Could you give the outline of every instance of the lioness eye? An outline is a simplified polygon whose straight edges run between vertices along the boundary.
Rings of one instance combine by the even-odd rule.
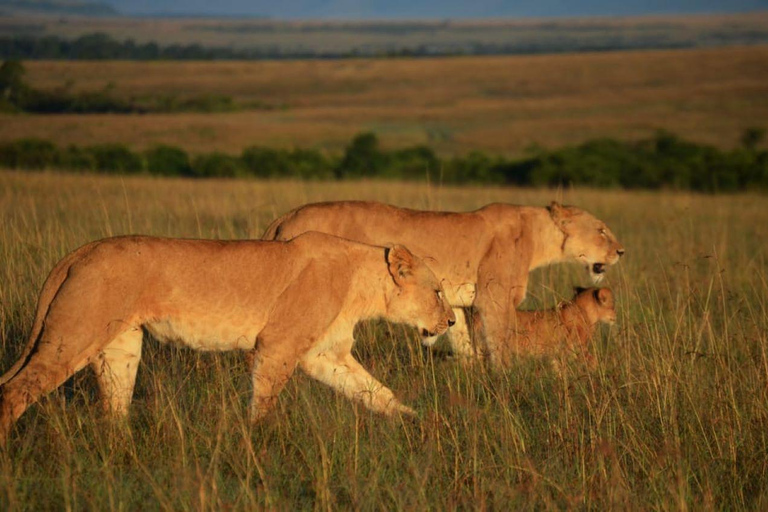
[[[438,299],[442,299],[442,294],[440,290],[435,290],[435,293]]]
[[[600,228],[599,231],[599,233],[603,236],[607,236],[606,229],[604,228]]]

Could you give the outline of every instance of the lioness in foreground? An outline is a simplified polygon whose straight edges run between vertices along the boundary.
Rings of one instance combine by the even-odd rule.
[[[413,410],[401,404],[390,391],[367,372],[351,355],[354,325],[361,320],[377,317],[418,326],[420,332],[437,335],[456,321],[438,280],[425,264],[402,246],[374,247],[319,233],[308,233],[289,242],[187,240],[132,236],[98,240],[74,251],[57,264],[43,286],[30,339],[22,357],[0,380],[0,438],[5,438],[16,419],[33,403],[90,363],[96,374],[105,408],[123,416],[131,402],[145,330],[160,341],[181,343],[199,350],[253,350],[251,419],[257,420],[266,414],[297,365],[311,376],[377,412],[414,414]]]
[[[492,364],[499,364],[499,350],[509,342],[509,327],[514,320],[515,309],[525,297],[529,271],[552,263],[572,261],[585,265],[594,281],[599,282],[608,265],[615,264],[624,253],[624,248],[603,222],[577,207],[560,205],[554,201],[548,208],[493,204],[472,212],[459,213],[410,210],[373,202],[330,202],[306,205],[284,215],[273,222],[262,237],[266,240],[287,240],[307,231],[319,231],[371,244],[402,243],[425,260],[444,285],[449,303],[455,308],[474,305],[478,315],[476,325],[484,325],[485,350]],[[454,353],[461,356],[475,355],[463,311],[456,311],[457,325],[451,329],[451,344]]]
[[[607,288],[577,288],[575,298],[553,309],[541,311],[517,311],[512,335],[503,349],[503,360],[506,365],[516,356],[546,356],[558,358],[580,354],[590,366],[594,366],[594,359],[588,349],[588,343],[593,335],[597,324],[601,322],[611,324],[615,323],[616,317],[613,293]]]

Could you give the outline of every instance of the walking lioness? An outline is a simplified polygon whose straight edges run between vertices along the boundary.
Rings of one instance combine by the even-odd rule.
[[[402,243],[425,260],[444,285],[449,303],[456,308],[474,305],[479,315],[477,325],[483,325],[488,356],[493,364],[498,364],[499,348],[508,342],[515,309],[525,297],[529,271],[552,263],[572,261],[585,265],[594,281],[599,282],[608,265],[615,264],[624,253],[624,248],[603,222],[577,207],[560,205],[554,201],[548,208],[493,204],[472,212],[459,213],[410,210],[373,202],[332,202],[306,205],[284,215],[273,222],[262,237],[267,240],[286,240],[310,230],[328,233],[366,243],[379,244]],[[474,355],[463,311],[456,311],[457,324],[451,331],[451,342],[454,353],[465,356]]]
[[[362,244],[319,233],[307,233],[288,242],[185,240],[134,236],[113,238],[92,242],[68,255],[56,265],[43,286],[29,343],[21,359],[0,380],[0,437],[6,437],[15,420],[33,403],[90,363],[95,371],[105,407],[116,414],[126,414],[132,396],[142,346],[143,330],[161,341],[182,343],[198,350],[253,350],[251,419],[257,420],[267,412],[298,364],[306,373],[376,412],[413,414],[413,410],[401,404],[390,391],[367,372],[352,356],[353,328],[358,321],[375,317],[416,325],[422,334],[442,334],[456,320],[437,279],[424,263],[401,245],[388,249]]]

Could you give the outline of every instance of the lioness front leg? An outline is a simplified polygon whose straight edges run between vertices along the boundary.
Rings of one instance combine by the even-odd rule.
[[[328,385],[350,399],[359,402],[372,411],[391,416],[397,413],[416,417],[416,412],[398,401],[393,392],[373,377],[354,358],[351,353],[323,352],[308,354],[301,362],[301,368],[310,376]]]
[[[456,320],[456,323],[448,330],[448,340],[453,354],[459,361],[468,362],[477,356],[470,333],[467,318],[471,313],[463,308],[453,308]]]
[[[524,299],[528,276],[528,268],[511,266],[506,263],[506,254],[511,249],[495,240],[481,262],[478,272],[477,292],[474,304],[477,309],[477,319],[473,322],[476,338],[483,338],[487,358],[492,367],[498,368],[502,367],[502,353],[515,327],[511,322],[514,318],[515,307]]]

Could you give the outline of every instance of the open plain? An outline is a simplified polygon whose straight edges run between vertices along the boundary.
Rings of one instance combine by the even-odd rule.
[[[0,142],[33,136],[62,145],[75,144],[124,143],[138,150],[160,143],[175,145],[192,152],[221,151],[238,154],[248,146],[317,148],[339,155],[356,133],[373,130],[388,149],[425,143],[444,156],[465,154],[473,150],[518,157],[533,147],[557,148],[602,137],[630,140],[646,138],[663,129],[689,140],[728,149],[736,147],[745,128],[764,127],[768,112],[768,46],[568,54],[525,56],[210,62],[147,61],[25,61],[27,83],[43,90],[107,91],[120,98],[164,97],[180,99],[213,95],[231,98],[240,108],[234,112],[147,114],[60,114],[50,115],[0,114]]]
[[[375,322],[358,326],[356,356],[421,415],[418,423],[390,421],[369,413],[305,377],[291,381],[272,416],[254,427],[246,421],[249,384],[242,354],[201,354],[146,341],[132,415],[126,424],[107,422],[94,403],[95,383],[87,371],[24,415],[0,456],[0,507],[4,510],[88,509],[235,510],[274,509],[646,509],[669,510],[766,509],[768,502],[768,210],[761,195],[700,195],[684,193],[496,188],[454,188],[378,182],[326,183],[185,180],[7,172],[0,174],[0,359],[4,371],[19,356],[31,326],[37,293],[52,265],[70,250],[92,239],[127,233],[216,238],[257,237],[274,217],[304,202],[350,198],[375,199],[418,208],[469,210],[494,201],[543,205],[554,199],[584,207],[606,221],[628,250],[620,264],[608,271],[606,284],[616,293],[618,322],[593,340],[598,366],[593,372],[575,364],[559,374],[541,360],[521,360],[506,372],[490,373],[479,367],[462,367],[438,352],[422,350],[414,330]],[[573,286],[587,284],[584,269],[560,265],[535,272],[524,308],[549,307],[571,296]]]

